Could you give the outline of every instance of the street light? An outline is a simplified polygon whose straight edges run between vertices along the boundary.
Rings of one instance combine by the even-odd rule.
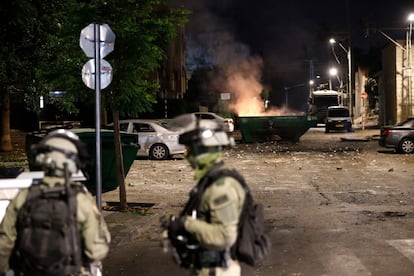
[[[342,50],[346,53],[347,57],[348,68],[347,69],[348,73],[347,80],[347,85],[348,105],[351,117],[353,116],[352,105],[352,74],[351,70],[352,66],[351,61],[352,63],[351,56],[351,50],[350,43],[348,43],[348,49],[345,48],[341,43],[336,41],[334,38],[329,38],[329,43],[331,44],[333,53],[338,64],[340,64],[340,61],[336,55],[335,51],[334,50],[334,44],[338,44]]]
[[[332,84],[331,77],[337,76],[338,72],[336,68],[334,67],[333,67],[329,69],[329,76],[330,74],[329,83],[329,90],[332,90]]]

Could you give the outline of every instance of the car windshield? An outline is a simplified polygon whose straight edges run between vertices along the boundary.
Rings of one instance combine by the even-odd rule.
[[[344,109],[338,108],[340,109],[329,109],[328,113],[328,117],[349,117],[349,110],[345,109]]]

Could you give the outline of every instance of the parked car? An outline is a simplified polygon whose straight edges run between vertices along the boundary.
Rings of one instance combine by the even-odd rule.
[[[220,116],[215,113],[209,112],[194,112],[193,115],[194,113],[196,117],[202,119],[207,119],[216,121],[217,123],[223,127],[224,131],[229,132],[233,132],[234,130],[234,122],[232,118],[224,118]]]
[[[167,121],[161,120],[131,119],[126,120],[120,120],[120,130],[130,133],[138,134],[138,140],[140,147],[137,153],[137,156],[148,156],[150,159],[159,160],[167,159],[173,155],[185,153],[185,146],[178,143],[179,132],[170,130]],[[113,124],[108,125],[113,127]]]
[[[351,132],[352,130],[352,118],[351,120],[349,109],[343,106],[329,106],[327,110],[327,115],[325,121],[325,133],[328,133],[333,130],[336,131],[344,131]]]
[[[414,153],[414,118],[408,118],[401,122],[394,125],[382,126],[380,130],[380,134],[379,145],[386,148],[394,148],[397,152],[404,153]]]

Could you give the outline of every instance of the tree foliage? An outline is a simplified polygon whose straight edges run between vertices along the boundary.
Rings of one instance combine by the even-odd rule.
[[[155,100],[154,93],[159,87],[155,73],[161,59],[165,58],[164,48],[174,35],[178,27],[184,24],[188,14],[186,10],[168,8],[166,0],[132,0],[124,1],[106,0],[85,1],[67,0],[15,0],[0,2],[2,47],[0,45],[0,90],[11,87],[23,94],[31,109],[38,110],[38,99],[40,95],[47,96],[49,91],[65,91],[67,96],[57,99],[59,106],[69,112],[77,112],[74,102],[93,99],[93,94],[81,81],[81,69],[88,59],[79,47],[80,31],[91,23],[108,24],[116,35],[115,50],[106,58],[113,66],[113,81],[103,94],[104,101],[122,113],[134,115],[150,110]]]
[[[113,0],[103,1],[99,0],[89,1],[67,0],[15,0],[0,2],[0,36],[2,43],[0,47],[0,95],[11,92],[21,99],[25,99],[26,107],[34,111],[39,111],[39,97],[43,96],[53,102],[56,107],[68,113],[78,113],[76,102],[89,102],[92,106],[94,99],[94,93],[84,85],[81,79],[81,69],[88,59],[79,47],[79,39],[81,30],[91,23],[107,23],[116,34],[115,50],[106,58],[113,66],[113,81],[102,93],[103,103],[125,115],[135,116],[141,112],[150,111],[155,100],[155,92],[159,87],[156,71],[161,59],[165,58],[165,47],[176,31],[187,19],[188,11],[179,9],[168,8],[166,0],[137,0],[117,1]],[[59,98],[48,98],[49,91],[65,91],[64,96]]]

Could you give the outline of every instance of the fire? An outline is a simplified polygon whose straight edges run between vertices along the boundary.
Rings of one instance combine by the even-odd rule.
[[[280,108],[276,108],[266,109],[264,100],[261,98],[261,94],[264,88],[264,86],[260,83],[261,71],[261,67],[262,63],[261,60],[256,59],[252,59],[228,68],[226,82],[227,89],[232,92],[232,101],[229,106],[238,116],[276,116],[297,114],[298,112],[288,109],[284,107]]]
[[[260,95],[263,90],[263,86],[259,81],[261,77],[261,71],[263,64],[262,59],[255,57],[249,57],[230,64],[226,69],[226,82],[227,90],[232,92],[232,101],[229,107],[237,114],[240,116],[251,116],[263,114],[265,111],[264,101],[261,99]]]
[[[261,84],[250,75],[248,76],[244,76],[240,73],[236,73],[228,78],[228,84],[229,88],[233,93],[233,100],[231,104],[230,103],[230,108],[236,112],[240,116],[252,116],[261,114],[265,112],[265,108],[263,100],[260,98],[260,94],[263,88]]]

